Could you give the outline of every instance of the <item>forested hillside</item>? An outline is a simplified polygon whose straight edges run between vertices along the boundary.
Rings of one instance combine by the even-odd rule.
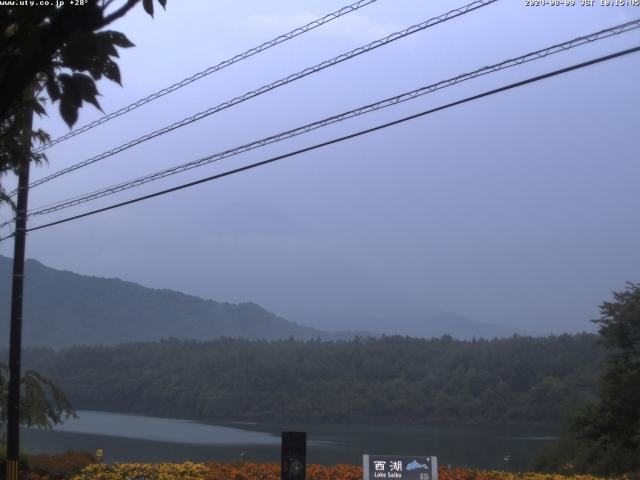
[[[458,341],[448,337],[427,340],[403,337],[388,337],[340,342],[256,341],[224,339],[204,343],[174,340],[107,347],[75,347],[62,351],[39,349],[25,352],[26,365],[52,377],[66,392],[76,408],[145,413],[167,416],[255,420],[296,419],[332,421],[360,421],[379,420],[405,422],[453,421],[558,421],[570,410],[594,396],[603,356],[595,335],[581,334],[542,338],[518,337],[496,340]]]
[[[282,318],[253,303],[230,304],[203,299],[176,291],[153,289],[118,279],[93,277],[52,269],[34,260],[26,260],[26,273],[24,317],[23,341],[24,345],[62,348],[77,345],[113,345],[128,341],[152,341],[167,337],[208,340],[224,336],[260,339],[281,339],[291,337],[305,339],[331,335],[326,332],[303,326]],[[11,260],[0,255],[0,299],[10,300]],[[9,335],[9,309],[0,313],[0,334]]]
[[[76,345],[114,345],[131,341],[147,342],[169,337],[205,341],[223,337],[269,340],[294,338],[304,340],[320,337],[324,340],[346,340],[357,336],[378,336],[377,332],[361,331],[328,331],[303,325],[281,317],[252,302],[234,304],[206,299],[167,289],[155,289],[115,278],[94,277],[51,268],[33,259],[28,259],[25,264],[26,277],[24,301],[23,346],[64,348]],[[437,312],[414,312],[410,315],[400,308],[378,312],[378,316],[368,320],[366,325],[377,325],[379,331],[395,334],[406,333],[412,336],[427,337],[439,336],[446,333],[459,338],[481,337],[485,338],[506,337],[519,332],[510,328],[471,320],[455,313]],[[0,302],[10,303],[12,260],[0,254]],[[9,309],[0,310],[0,337],[9,335]],[[325,304],[309,305],[312,310],[324,313]],[[344,319],[345,324],[349,323],[348,314]],[[328,296],[325,302],[333,302]]]

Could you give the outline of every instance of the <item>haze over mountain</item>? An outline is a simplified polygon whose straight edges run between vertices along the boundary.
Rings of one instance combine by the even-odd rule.
[[[397,323],[397,329],[371,333],[365,330],[346,332],[329,332],[301,325],[280,317],[253,303],[221,303],[166,289],[153,289],[115,278],[103,278],[81,275],[72,272],[52,269],[33,259],[26,261],[26,271],[23,340],[25,345],[63,347],[79,344],[116,344],[124,342],[154,340],[170,337],[188,339],[208,340],[224,336],[266,340],[293,337],[301,339],[339,339],[383,333],[430,337],[448,334],[458,338],[509,336],[516,332],[505,327],[475,322],[453,313],[426,312],[424,319]],[[6,307],[0,316],[0,334],[8,335],[11,259],[0,255],[0,297]],[[386,325],[394,325],[391,312],[380,312],[387,317]],[[322,304],[317,310],[322,313]]]
[[[121,277],[153,288],[166,288],[235,303],[251,301],[284,318],[325,330],[366,328],[375,331],[402,325],[405,309],[419,325],[429,303],[476,320],[549,334],[593,330],[599,304],[637,277],[640,267],[640,223],[631,221],[639,210],[640,145],[636,133],[640,110],[628,106],[640,104],[640,56],[629,56],[422,117],[398,126],[153,200],[33,232],[29,237],[28,254],[50,266],[103,277]],[[523,2],[499,2],[427,29],[193,123],[33,189],[28,202],[36,208],[178,165],[492,64],[636,19],[638,7],[526,8]],[[48,150],[48,162],[31,171],[33,181],[308,67],[450,10],[451,1],[380,1],[172,93]],[[170,12],[151,21],[141,8],[120,20],[118,28],[130,33],[136,48],[122,49],[118,60],[125,86],[101,80],[101,108],[109,113],[342,6],[342,2],[284,0],[280,2],[174,2]],[[345,135],[521,80],[628,48],[640,40],[640,28],[448,88],[201,168],[95,201],[90,210]],[[55,138],[68,133],[69,129],[54,108],[34,123]],[[104,113],[91,107],[81,109],[77,127],[99,119]],[[31,227],[67,216],[61,213],[30,218]],[[0,254],[12,255],[11,241],[0,242]],[[11,191],[17,180],[10,174],[1,180]]]

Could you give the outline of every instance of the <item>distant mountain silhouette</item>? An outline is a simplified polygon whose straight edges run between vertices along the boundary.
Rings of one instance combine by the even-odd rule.
[[[356,336],[376,336],[380,334],[366,331],[330,332],[300,325],[280,317],[253,303],[230,304],[208,300],[167,289],[153,289],[115,278],[104,278],[81,275],[72,272],[52,269],[30,258],[26,263],[25,297],[23,331],[23,344],[27,346],[44,346],[60,348],[76,345],[112,345],[126,342],[158,340],[162,338],[209,340],[221,337],[236,337],[267,340],[291,338],[304,339],[347,339]],[[408,326],[404,324],[403,331],[387,331],[379,333],[396,333],[430,337],[447,333],[459,338],[509,336],[515,332],[506,328],[475,322],[453,314],[444,314]],[[0,255],[0,338],[7,338],[9,330],[10,283],[13,260],[9,258]]]
[[[428,338],[449,335],[458,339],[484,338],[488,339],[513,336],[515,334],[527,336],[537,336],[531,332],[511,328],[496,324],[475,321],[456,313],[447,312],[433,314],[423,317],[412,315],[399,316],[393,322],[393,326],[386,329],[374,329],[374,332],[390,335],[395,334]]]
[[[26,263],[23,339],[25,345],[60,348],[79,344],[110,345],[133,341],[155,340],[168,337],[205,340],[224,336],[258,339],[278,339],[292,337],[304,339],[329,336],[325,332],[293,323],[277,316],[252,303],[231,304],[212,301],[170,290],[151,289],[115,278],[109,279],[82,275],[50,268],[30,258]],[[0,256],[0,296],[3,306],[0,322],[0,332],[8,332],[11,259]]]

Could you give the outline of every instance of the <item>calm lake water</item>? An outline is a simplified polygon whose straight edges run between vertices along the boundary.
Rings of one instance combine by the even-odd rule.
[[[338,463],[361,464],[363,454],[438,455],[440,465],[448,465],[516,470],[526,470],[538,450],[557,435],[559,427],[551,425],[435,425],[427,426],[314,424],[212,423],[92,411],[78,411],[79,418],[69,420],[52,431],[25,429],[22,434],[22,446],[29,452],[63,452],[68,450],[91,451],[103,448],[106,462],[136,462],[231,460],[238,459],[244,451],[248,460],[279,463],[281,430],[306,431],[308,435],[308,462],[332,465]],[[509,462],[504,461],[505,455],[509,455]]]

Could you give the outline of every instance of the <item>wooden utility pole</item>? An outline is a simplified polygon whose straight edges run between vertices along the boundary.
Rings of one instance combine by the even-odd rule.
[[[30,107],[25,110],[23,119],[22,144],[18,161],[19,169],[14,247],[12,287],[10,331],[9,374],[8,399],[6,480],[19,480],[19,473],[20,395],[22,323],[23,290],[27,210],[30,162],[31,158],[31,142],[33,111]]]

